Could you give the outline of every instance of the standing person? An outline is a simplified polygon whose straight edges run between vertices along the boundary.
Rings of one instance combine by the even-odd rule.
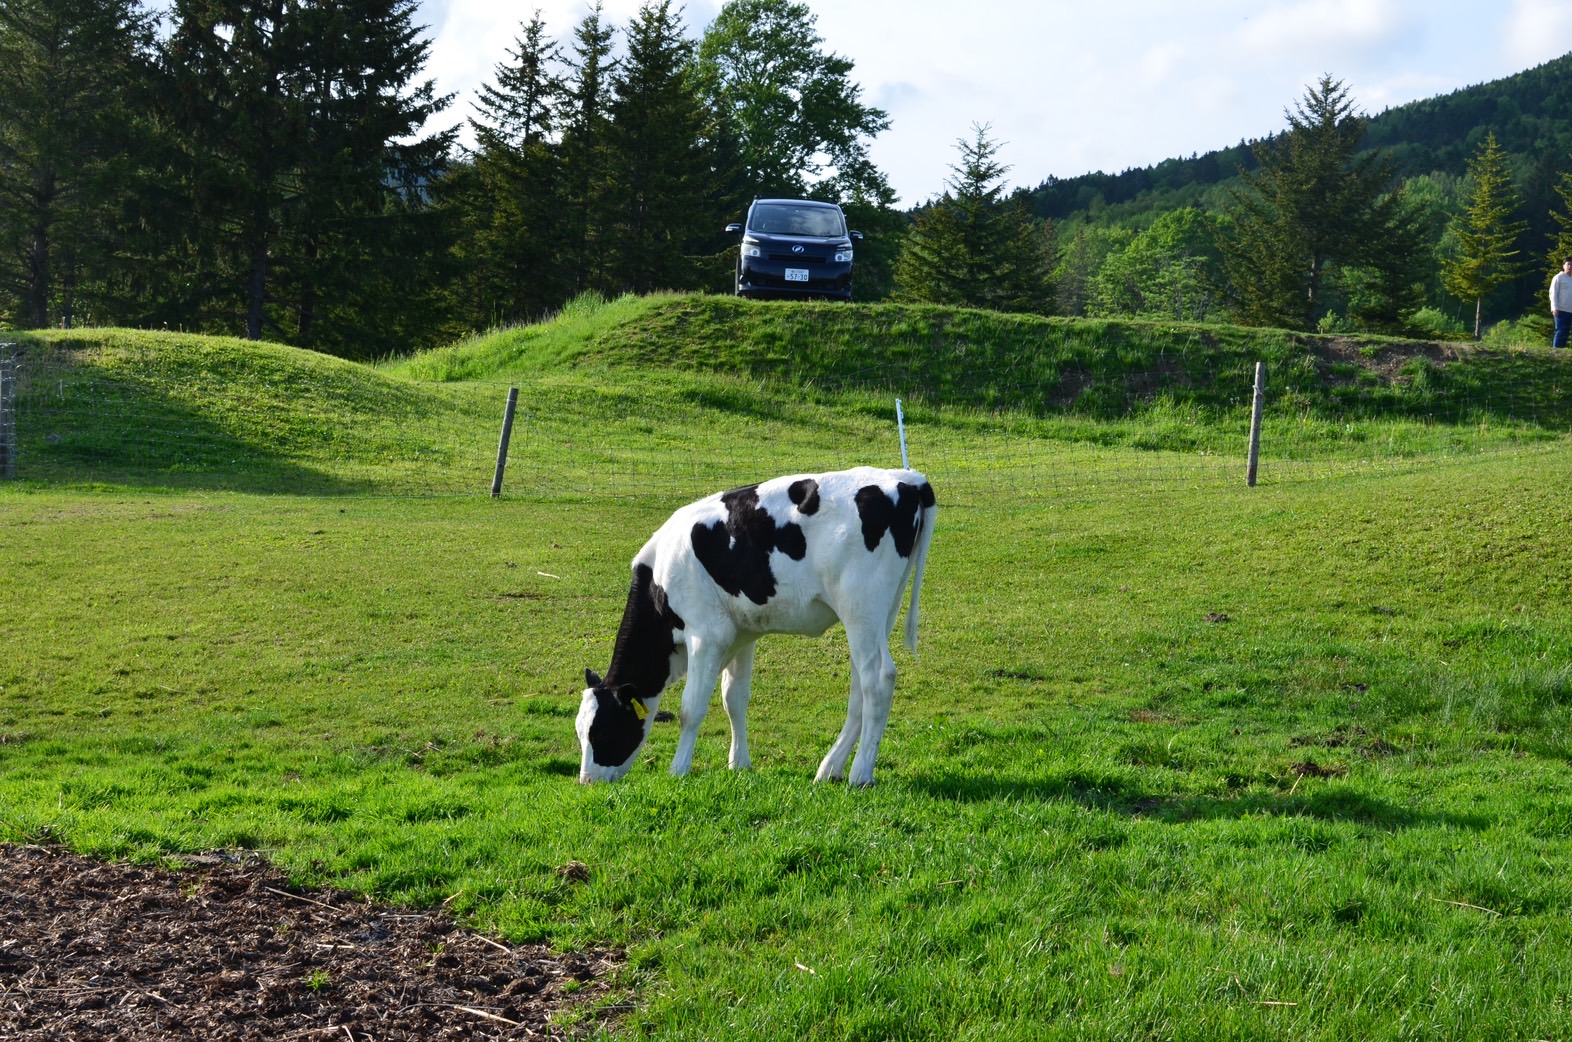
[[[1552,347],[1563,348],[1568,346],[1569,334],[1572,334],[1572,257],[1568,257],[1563,263],[1562,271],[1554,276],[1550,285],[1549,295],[1550,305],[1555,325],[1554,337]]]

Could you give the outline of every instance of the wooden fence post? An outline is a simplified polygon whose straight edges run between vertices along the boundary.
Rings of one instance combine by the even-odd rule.
[[[18,361],[15,342],[0,343],[0,480],[14,479],[17,451],[16,412],[16,392]]]
[[[1252,487],[1256,486],[1262,420],[1266,382],[1265,362],[1256,362],[1254,390],[1248,457],[1247,486]]]
[[[518,396],[518,387],[511,387],[508,394],[491,492],[493,498],[500,497],[508,449]]]

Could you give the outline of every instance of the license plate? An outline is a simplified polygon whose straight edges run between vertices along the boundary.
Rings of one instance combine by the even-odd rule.
[[[785,280],[791,282],[809,282],[809,271],[806,269],[801,269],[785,268]]]

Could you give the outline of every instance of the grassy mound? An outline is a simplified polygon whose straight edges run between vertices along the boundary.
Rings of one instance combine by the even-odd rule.
[[[437,382],[518,379],[569,368],[663,370],[742,374],[805,393],[873,391],[949,407],[1118,418],[1161,404],[1227,410],[1251,399],[1256,362],[1267,363],[1269,396],[1278,406],[1339,417],[1393,415],[1450,422],[1475,422],[1483,416],[1510,417],[1564,432],[1572,425],[1572,361],[1548,350],[1487,349],[1455,344],[1313,335],[1219,325],[1049,318],[924,305],[844,305],[746,301],[730,297],[685,295],[599,301],[582,297],[549,323],[494,332],[390,366],[389,371]]]

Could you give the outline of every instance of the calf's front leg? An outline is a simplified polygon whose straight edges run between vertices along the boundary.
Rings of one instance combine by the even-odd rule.
[[[691,769],[697,736],[725,662],[726,645],[690,639],[687,653],[688,669],[679,712],[680,734],[670,770],[671,776],[685,776]]]

